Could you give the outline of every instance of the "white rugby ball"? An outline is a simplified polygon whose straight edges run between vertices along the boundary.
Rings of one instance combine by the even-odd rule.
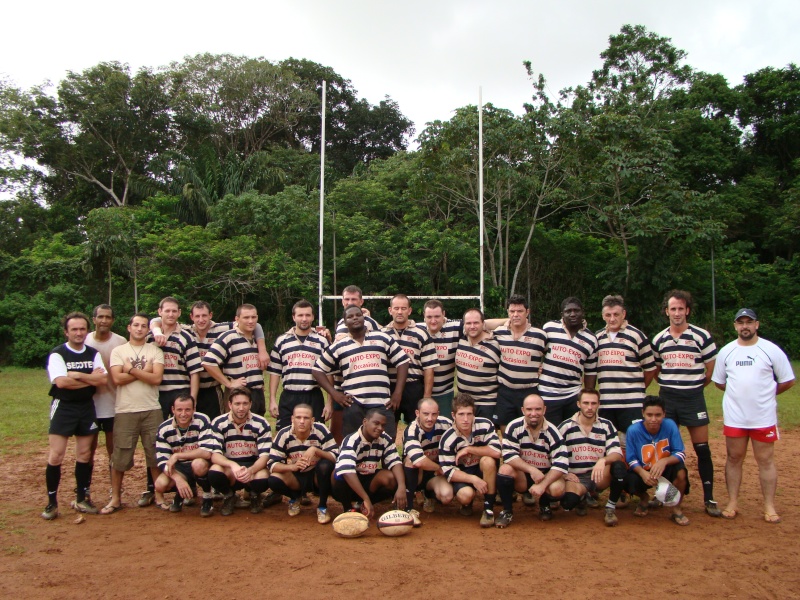
[[[382,515],[378,520],[377,527],[384,535],[392,537],[401,536],[407,534],[413,527],[414,522],[413,518],[408,512],[400,510],[390,510]]]
[[[346,538],[355,538],[360,536],[369,528],[369,521],[366,516],[358,512],[345,512],[336,517],[333,521],[332,526],[335,532],[340,536]]]

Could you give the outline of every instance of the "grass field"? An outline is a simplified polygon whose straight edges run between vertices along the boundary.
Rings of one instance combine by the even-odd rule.
[[[48,395],[49,385],[45,371],[41,369],[31,369],[12,367],[5,367],[0,370],[0,412],[3,416],[0,422],[0,455],[24,453],[34,441],[46,447],[50,399]],[[800,384],[779,396],[779,424],[782,429],[793,429],[800,426]],[[722,393],[712,384],[705,390],[710,415],[713,420],[722,418]],[[793,368],[796,374],[800,372],[800,361],[793,361]],[[653,384],[649,389],[649,393],[657,393],[657,385]]]

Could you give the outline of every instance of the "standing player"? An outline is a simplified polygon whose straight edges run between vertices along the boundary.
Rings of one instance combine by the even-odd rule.
[[[343,288],[341,301],[342,305],[345,310],[351,306],[355,306],[362,310],[364,314],[365,324],[367,331],[377,331],[382,328],[374,319],[370,317],[368,311],[362,308],[364,303],[362,290],[357,286],[351,285]],[[342,334],[348,334],[348,329],[343,316],[337,324],[335,331],[337,339]]]
[[[408,507],[412,507],[416,491],[420,486],[424,494],[423,511],[430,513],[434,512],[436,498],[444,505],[451,503],[453,496],[453,490],[438,462],[439,444],[442,436],[453,425],[451,420],[440,415],[438,404],[431,398],[424,398],[419,401],[415,419],[405,428],[403,437],[404,469]],[[409,510],[413,515],[416,511]]]
[[[589,494],[601,491],[610,487],[609,497],[606,505],[604,521],[607,526],[615,526],[619,523],[616,514],[616,507],[623,489],[627,468],[621,449],[617,432],[613,424],[608,420],[597,416],[601,400],[596,390],[583,390],[578,405],[579,411],[560,425],[559,429],[569,455],[569,471],[565,478],[565,493],[561,504],[565,510],[577,509],[576,514],[586,516],[586,499]]]
[[[546,336],[542,330],[534,327],[529,323],[528,318],[530,313],[527,299],[520,295],[514,295],[507,300],[508,325],[494,329],[494,337],[500,345],[502,356],[498,372],[497,423],[501,429],[513,420],[519,417],[524,398],[533,393],[537,393],[539,372],[545,350]]]
[[[211,466],[207,476],[212,487],[223,494],[223,505],[220,512],[224,516],[230,516],[236,506],[235,490],[244,488],[250,491],[250,513],[255,514],[262,512],[261,494],[268,489],[268,471],[267,466],[272,443],[270,424],[261,416],[251,412],[251,390],[246,387],[236,387],[231,390],[228,401],[230,412],[219,416],[212,422],[210,432],[201,442],[201,447],[211,453]]]
[[[358,306],[350,306],[344,311],[348,334],[327,347],[315,364],[312,371],[317,382],[333,400],[344,407],[343,428],[346,436],[357,431],[366,417],[366,412],[374,408],[386,417],[384,428],[393,440],[396,435],[396,424],[394,413],[400,403],[408,370],[409,359],[395,341],[381,331],[368,331],[364,323],[364,316]],[[340,373],[343,378],[341,391],[334,388],[326,375]],[[397,380],[395,390],[390,394],[390,382],[388,372],[390,365],[397,369]]]
[[[501,350],[499,344],[492,335],[484,330],[484,314],[478,309],[474,308],[466,311],[463,317],[463,324],[466,338],[460,340],[457,347],[455,360],[459,391],[471,395],[475,404],[475,417],[489,418],[497,427],[498,419],[496,409],[498,382],[497,377],[501,359]]]
[[[344,438],[336,464],[333,485],[333,497],[342,504],[345,510],[354,505],[361,504],[361,510],[369,519],[374,517],[374,504],[386,499],[393,498],[398,509],[405,510],[407,506],[403,468],[393,438],[385,432],[386,416],[380,409],[372,408],[367,411],[362,424],[357,431]]]
[[[107,377],[106,382],[97,387],[93,398],[96,412],[97,433],[92,441],[91,462],[93,467],[100,431],[104,432],[105,438],[105,445],[109,461],[109,478],[111,474],[111,456],[113,452],[113,425],[115,412],[116,388],[111,377]],[[114,313],[112,307],[107,304],[100,304],[94,308],[92,319],[95,329],[86,338],[87,344],[99,352],[106,367],[110,366],[110,356],[113,349],[126,343],[125,338],[111,331],[114,321]]]
[[[268,371],[270,375],[270,414],[277,419],[277,431],[291,425],[294,407],[303,404],[311,406],[314,414],[314,420],[322,422],[327,421],[331,415],[331,400],[325,401],[323,394],[312,373],[313,365],[328,345],[330,334],[326,337],[312,329],[314,317],[312,304],[306,300],[300,300],[292,306],[292,316],[295,326],[284,334],[278,337],[271,353]],[[282,381],[283,387],[279,405],[277,399],[277,390]]]
[[[534,498],[538,498],[541,521],[552,520],[551,501],[564,495],[565,486],[563,478],[569,467],[569,455],[559,430],[545,418],[545,403],[539,395],[533,393],[524,399],[522,410],[523,416],[510,422],[505,431],[502,443],[503,464],[500,468],[497,478],[497,484],[503,503],[503,510],[497,519],[496,526],[500,528],[508,527],[513,519],[513,491],[528,492]]]
[[[755,311],[743,307],[735,316],[734,325],[738,338],[722,348],[717,358],[712,378],[718,388],[724,391],[723,402],[724,434],[726,438],[727,456],[725,472],[729,501],[722,513],[723,518],[732,519],[737,515],[739,489],[742,477],[743,461],[747,451],[748,440],[752,439],[753,452],[758,466],[764,505],[764,520],[769,523],[779,523],[781,519],[773,505],[777,484],[777,473],[774,461],[774,444],[779,438],[777,423],[777,396],[795,385],[795,377],[785,353],[775,344],[758,336],[759,322]]]
[[[129,342],[114,349],[111,354],[110,367],[111,376],[117,388],[114,429],[114,449],[112,457],[112,495],[108,504],[101,510],[101,514],[111,514],[121,509],[121,490],[125,472],[133,467],[135,450],[140,437],[145,455],[147,468],[153,483],[159,474],[155,452],[156,435],[162,419],[158,387],[162,379],[164,370],[164,354],[158,346],[146,342],[149,326],[149,317],[141,312],[131,318],[128,326]],[[153,494],[158,505],[163,505],[163,495],[152,489],[143,493],[138,506],[147,506],[151,501],[142,501]]]
[[[195,411],[195,400],[185,392],[173,399],[171,418],[163,422],[159,428],[156,439],[156,459],[161,473],[155,481],[155,490],[160,493],[175,491],[173,502],[169,507],[170,512],[181,512],[185,500],[193,499],[198,484],[203,491],[203,500],[200,513],[202,517],[212,516],[212,500],[210,484],[207,477],[211,453],[200,446],[201,440],[210,433],[210,423],[206,415]]]
[[[626,458],[629,469],[625,479],[625,487],[630,494],[639,496],[640,502],[634,513],[638,517],[645,517],[648,512],[648,489],[658,485],[658,477],[663,476],[675,486],[681,494],[681,503],[685,495],[689,493],[689,482],[686,467],[684,445],[677,425],[670,419],[665,417],[665,408],[663,399],[657,396],[648,395],[643,402],[643,420],[635,422],[627,432]],[[689,519],[681,512],[680,503],[672,508],[671,520],[678,525],[685,526],[689,524]]]
[[[269,487],[278,494],[289,497],[288,516],[297,516],[300,512],[301,498],[311,491],[319,492],[319,502],[317,512],[318,523],[323,524],[331,521],[326,505],[331,491],[333,470],[338,452],[338,448],[330,432],[323,423],[315,422],[312,406],[305,404],[296,404],[293,409],[290,425],[281,429],[277,434],[270,450],[268,466],[271,474],[268,480]]]
[[[713,498],[713,486],[714,468],[708,441],[708,429],[709,419],[703,390],[711,381],[717,350],[710,333],[687,322],[693,308],[691,293],[681,290],[672,290],[665,295],[663,307],[670,322],[669,327],[654,336],[652,347],[658,370],[659,395],[664,401],[668,418],[688,429],[697,458],[699,472],[703,488],[705,510],[711,517],[721,517],[721,512]]]
[[[402,415],[406,424],[410,424],[414,419],[419,399],[431,397],[434,381],[434,371],[438,363],[436,348],[432,339],[427,332],[409,321],[412,310],[409,298],[403,294],[397,294],[390,301],[389,313],[393,321],[382,330],[397,343],[409,358],[409,368],[400,405],[395,414],[396,421]],[[390,392],[396,387],[396,370],[389,368]]]
[[[460,392],[453,400],[453,424],[441,437],[439,449],[439,462],[443,475],[452,486],[456,501],[461,505],[460,514],[464,516],[472,516],[472,505],[476,492],[483,496],[483,509],[480,522],[480,527],[490,527],[496,523],[493,510],[496,497],[496,485],[497,467],[501,454],[500,442],[491,420],[475,415],[475,400],[468,394]]]
[[[46,520],[55,519],[59,514],[57,497],[61,476],[61,468],[69,438],[74,435],[76,439],[76,453],[75,476],[77,488],[75,508],[81,512],[94,514],[98,512],[87,496],[91,480],[91,445],[97,429],[93,396],[97,386],[103,385],[108,377],[100,353],[95,349],[84,344],[89,328],[89,318],[82,313],[74,312],[67,314],[62,323],[67,342],[53,349],[49,355],[47,370],[51,383],[50,394],[53,399],[51,404],[49,434],[49,451],[46,472],[48,503],[41,516]]]
[[[434,342],[437,354],[438,364],[434,369],[434,380],[432,392],[432,396],[439,406],[439,410],[442,415],[450,415],[452,411],[452,402],[454,394],[455,368],[455,358],[459,340],[462,335],[462,325],[460,320],[447,320],[444,308],[440,301],[434,299],[426,302],[423,308],[423,315],[425,324],[419,326],[427,330]]]
[[[581,389],[594,389],[596,381],[597,355],[597,338],[593,332],[586,327],[584,307],[576,297],[568,297],[561,303],[562,319],[547,322],[543,328],[547,339],[546,352],[539,381],[539,392],[545,403],[547,420],[552,423],[560,423],[570,415],[579,398]]]

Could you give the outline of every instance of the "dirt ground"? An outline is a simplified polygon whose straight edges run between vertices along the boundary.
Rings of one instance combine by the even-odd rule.
[[[375,594],[389,598],[545,596],[567,598],[609,598],[621,595],[636,597],[799,598],[800,590],[800,430],[783,434],[776,451],[779,474],[778,508],[784,522],[775,526],[763,522],[756,466],[748,455],[738,517],[734,522],[710,518],[702,511],[702,495],[693,455],[688,459],[692,490],[683,507],[692,524],[684,529],[668,521],[669,509],[654,510],[644,519],[635,518],[630,509],[618,511],[620,526],[606,529],[600,510],[591,510],[585,519],[558,510],[550,523],[540,522],[534,509],[515,504],[515,521],[508,530],[479,529],[477,509],[473,518],[460,517],[455,508],[438,506],[436,514],[423,514],[424,525],[402,538],[386,538],[373,525],[361,539],[340,539],[329,526],[317,525],[314,507],[306,507],[299,517],[289,518],[284,506],[274,506],[255,516],[244,509],[227,518],[200,519],[197,505],[176,515],[134,506],[137,495],[144,488],[142,458],[125,482],[124,510],[110,516],[90,516],[80,525],[69,507],[73,483],[71,462],[65,463],[60,496],[62,515],[50,523],[38,517],[45,503],[44,478],[45,448],[35,447],[28,454],[7,458],[0,469],[0,597],[78,599],[104,598],[273,597],[309,594],[321,598],[364,597]],[[724,440],[712,439],[717,499],[724,507]],[[99,506],[108,485],[106,461],[100,457],[95,471],[94,496]],[[331,503],[332,514],[338,514],[340,505]]]

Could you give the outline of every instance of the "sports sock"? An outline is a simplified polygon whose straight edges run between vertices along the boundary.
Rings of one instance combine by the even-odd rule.
[[[419,474],[418,468],[404,466],[403,468],[405,476],[407,503],[407,509],[410,510],[415,505],[413,505]]]
[[[203,476],[197,476],[196,479],[198,486],[203,490],[204,496],[211,493],[211,485],[208,478],[208,474]]]
[[[150,468],[146,468],[147,480],[147,491],[151,492],[155,492],[154,480],[151,472]]]
[[[704,501],[708,501],[713,500],[713,485],[714,469],[710,449],[707,443],[693,444],[698,460],[698,469],[703,487]]]
[[[270,476],[267,480],[268,487],[273,490],[276,494],[289,497],[292,500],[296,500],[300,498],[301,492],[300,490],[292,490],[283,480],[276,476]]]
[[[624,462],[620,461],[614,461],[611,466],[611,479],[609,495],[607,506],[615,507],[622,493],[624,484],[624,479],[627,472]]]
[[[334,463],[326,459],[321,459],[317,464],[315,469],[316,473],[316,478],[319,495],[319,499],[318,508],[327,508],[328,497],[330,496],[332,487],[331,478],[334,468]]]
[[[251,493],[260,494],[264,493],[269,487],[268,478],[263,478],[261,479],[255,479],[251,481],[249,485]]]
[[[493,508],[495,503],[496,497],[496,493],[490,493],[492,494],[486,493],[488,494],[484,494],[484,510],[486,511],[493,512]]]
[[[498,474],[497,477],[497,486],[503,505],[503,510],[507,512],[513,512],[514,478],[508,475]]]
[[[57,494],[60,482],[61,474],[61,465],[50,465],[48,462],[46,469],[46,482],[48,497],[48,504],[52,504],[57,505]]]
[[[581,496],[572,492],[566,492],[561,500],[561,504],[564,510],[567,511],[574,509],[579,503],[581,499]]]
[[[214,489],[226,496],[231,492],[231,486],[227,476],[223,472],[211,470],[209,471],[207,476],[209,482]]]
[[[92,463],[80,462],[75,462],[75,477],[77,486],[76,499],[78,503],[84,501],[88,493],[91,480],[92,467],[93,467]]]
[[[549,494],[545,493],[540,497],[539,502],[539,507],[542,508],[550,508],[551,498]]]

